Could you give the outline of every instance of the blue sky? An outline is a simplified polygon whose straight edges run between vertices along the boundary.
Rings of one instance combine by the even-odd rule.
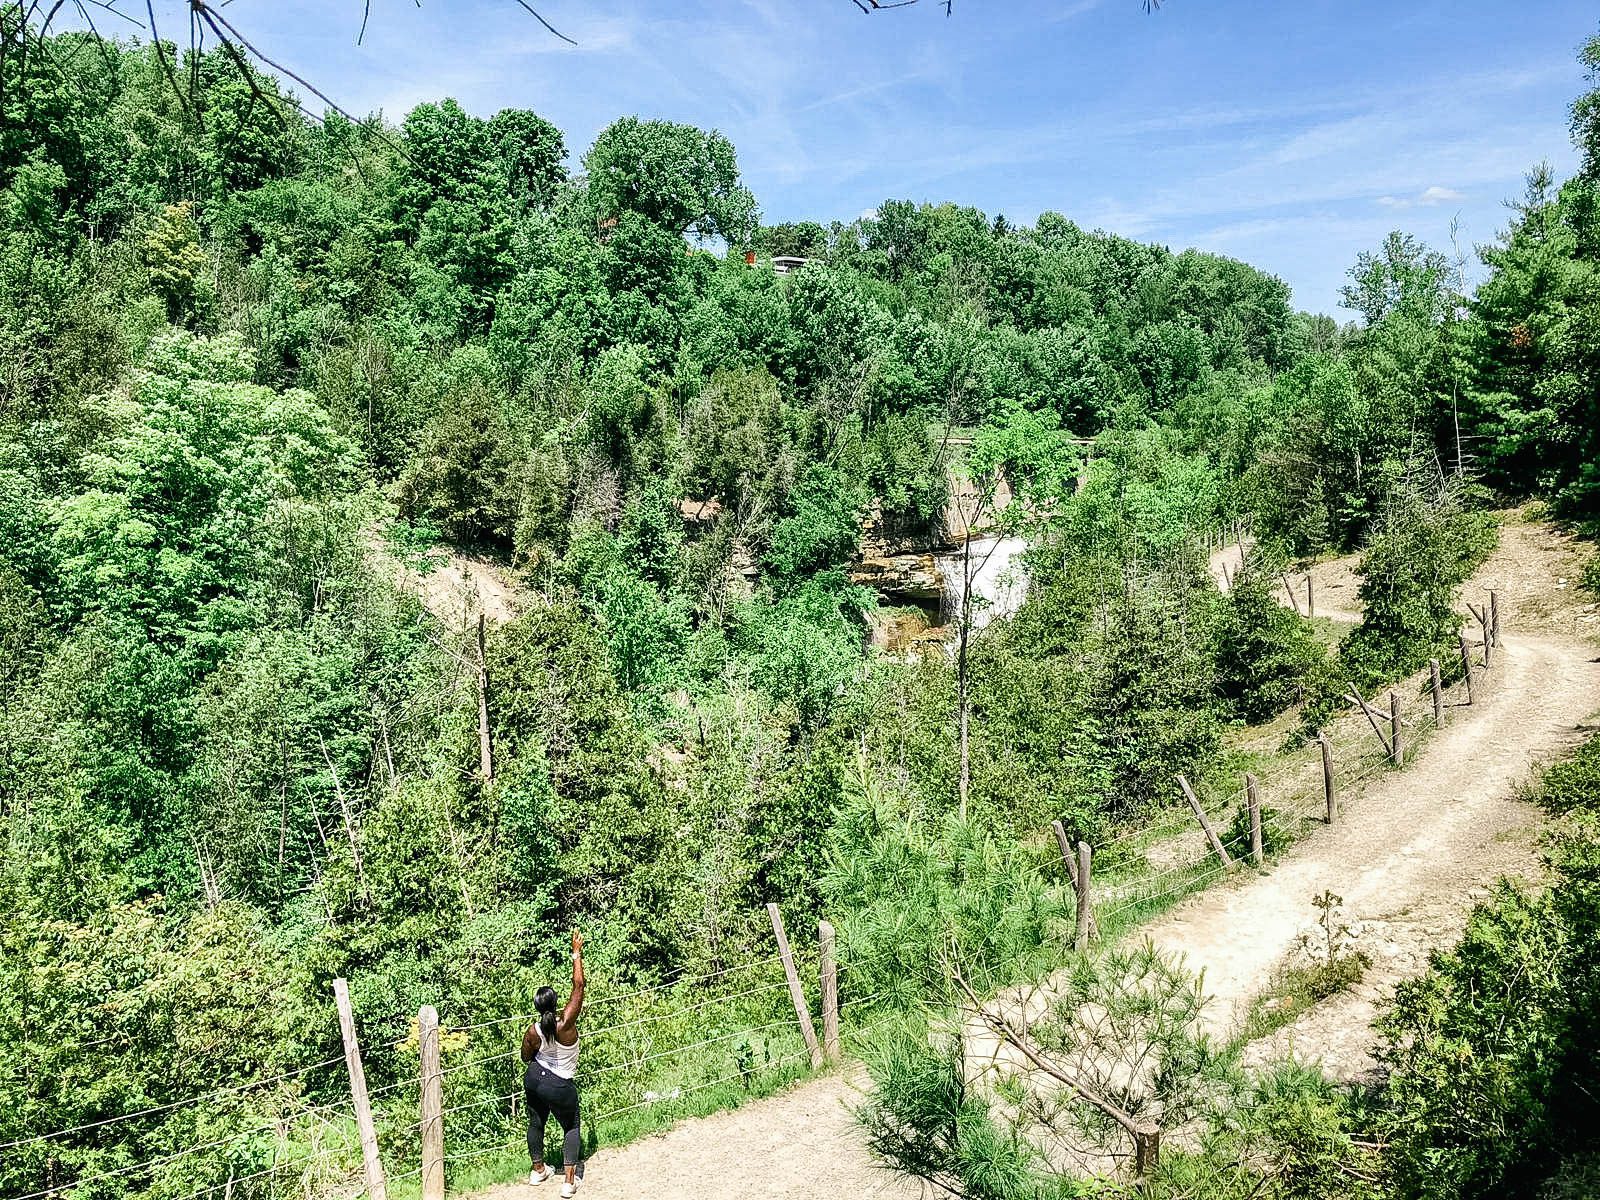
[[[225,12],[268,53],[309,78],[347,109],[399,117],[415,102],[449,95],[484,116],[502,107],[530,107],[563,128],[574,166],[598,130],[620,114],[640,114],[718,128],[729,136],[768,221],[852,219],[886,198],[960,202],[1022,222],[1052,208],[1085,225],[1178,247],[1191,245],[1245,259],[1286,279],[1300,307],[1334,312],[1344,274],[1358,252],[1400,227],[1449,252],[1453,221],[1462,251],[1495,236],[1528,167],[1545,158],[1564,176],[1574,165],[1565,109],[1583,85],[1575,50],[1600,26],[1593,0],[1297,0],[1172,0],[1148,16],[1136,0],[957,0],[950,19],[932,2],[864,17],[850,0],[590,0],[536,0],[541,12],[579,44],[560,44],[510,0],[374,0],[365,42],[357,46],[361,0],[236,0]],[[157,4],[166,35],[184,28],[181,3]]]

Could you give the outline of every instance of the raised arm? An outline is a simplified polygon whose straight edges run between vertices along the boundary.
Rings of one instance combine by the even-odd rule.
[[[585,978],[582,954],[583,939],[579,932],[574,931],[572,935],[572,964],[573,970],[571,991],[563,1013],[563,1022],[572,1028],[583,1008],[585,985]]]

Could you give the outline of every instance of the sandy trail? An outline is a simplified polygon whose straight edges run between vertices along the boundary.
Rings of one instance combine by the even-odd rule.
[[[1310,615],[1348,624],[1360,622],[1361,615],[1356,592],[1360,581],[1353,571],[1359,556],[1351,555],[1315,564],[1308,570],[1286,571],[1273,588],[1278,603],[1304,613],[1307,604],[1311,607]],[[1209,571],[1219,590],[1226,593],[1242,568],[1247,552],[1255,546],[1255,539],[1246,537],[1242,542],[1231,543],[1212,553],[1208,561]]]
[[[382,573],[388,575],[401,590],[412,593],[448,630],[466,630],[474,624],[480,611],[492,626],[512,620],[527,607],[528,599],[508,569],[488,559],[451,548],[436,548],[418,565],[402,562],[376,534],[368,539],[369,561]]]
[[[870,1159],[850,1110],[860,1100],[859,1084],[852,1077],[833,1075],[808,1081],[777,1095],[700,1119],[683,1122],[665,1132],[616,1149],[602,1149],[589,1161],[579,1196],[594,1200],[744,1200],[758,1196],[772,1200],[809,1200],[844,1196],[906,1198],[921,1196],[918,1186],[896,1178]],[[525,1180],[476,1193],[480,1200],[554,1200],[558,1189],[554,1182],[531,1188]]]
[[[1243,565],[1248,550],[1254,547],[1256,541],[1252,536],[1227,544],[1210,554],[1208,564],[1210,573],[1220,591],[1227,592],[1233,578],[1237,576]]]
[[[1477,706],[1452,708],[1449,724],[1420,750],[1406,771],[1377,777],[1347,803],[1338,822],[1303,841],[1266,874],[1241,873],[1237,881],[1195,896],[1144,930],[1158,948],[1204,972],[1204,988],[1213,1003],[1207,1020],[1217,1033],[1230,1033],[1316,918],[1310,899],[1326,889],[1344,897],[1344,914],[1375,961],[1360,989],[1315,1008],[1273,1040],[1347,1078],[1368,1070],[1369,1024],[1396,981],[1423,970],[1428,949],[1457,939],[1472,904],[1499,875],[1532,870],[1539,811],[1514,796],[1537,763],[1553,758],[1579,740],[1582,722],[1600,707],[1600,667],[1592,647],[1558,638],[1505,636],[1494,690]]]

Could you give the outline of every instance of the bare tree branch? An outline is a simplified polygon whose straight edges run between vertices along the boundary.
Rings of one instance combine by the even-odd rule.
[[[535,18],[546,30],[559,39],[572,45],[578,45],[574,40],[553,27],[548,21],[525,0],[517,0],[518,4]]]

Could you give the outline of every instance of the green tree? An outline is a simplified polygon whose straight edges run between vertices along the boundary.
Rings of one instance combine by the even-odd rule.
[[[644,121],[628,116],[604,128],[583,160],[590,203],[602,222],[631,212],[676,235],[692,234],[702,238],[720,238],[731,246],[742,246],[754,232],[759,213],[753,195],[741,184],[733,145],[722,135],[667,121]]]
[[[1341,648],[1340,663],[1361,684],[1372,685],[1409,674],[1424,665],[1430,656],[1444,657],[1454,642],[1463,620],[1455,607],[1455,592],[1494,546],[1495,534],[1491,517],[1468,510],[1461,487],[1420,466],[1400,481],[1390,495],[1360,562],[1363,620]]]

